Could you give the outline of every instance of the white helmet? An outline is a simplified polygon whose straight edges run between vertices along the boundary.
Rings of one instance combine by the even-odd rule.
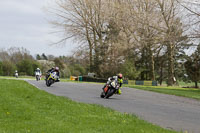
[[[40,70],[38,67],[37,70]]]

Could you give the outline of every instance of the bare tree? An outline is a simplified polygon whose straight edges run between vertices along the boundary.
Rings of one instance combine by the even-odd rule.
[[[188,37],[183,36],[183,26],[178,13],[179,12],[176,0],[57,0],[56,3],[57,6],[51,10],[57,17],[56,21],[51,21],[52,24],[61,29],[61,32],[64,33],[64,38],[57,43],[61,43],[70,38],[74,39],[84,46],[84,55],[88,55],[86,58],[87,62],[89,59],[89,68],[90,72],[95,72],[99,75],[104,72],[107,74],[111,66],[113,73],[119,72],[118,64],[122,64],[126,61],[127,53],[133,52],[141,54],[146,54],[146,67],[149,71],[149,76],[151,80],[155,80],[155,56],[157,56],[163,51],[167,53],[168,67],[168,85],[173,85],[175,74],[174,67],[175,55],[182,43]]]
[[[1,49],[0,52],[0,61],[5,61],[8,60],[6,61],[10,60],[10,56],[9,56],[8,52],[3,49]]]
[[[149,76],[151,80],[155,80],[155,75],[154,58],[156,50],[159,48],[160,44],[160,38],[159,40],[161,34],[160,27],[158,27],[161,22],[159,15],[157,11],[157,6],[155,1],[147,0],[128,0],[123,3],[123,6],[119,7],[121,8],[122,15],[120,17],[116,22],[122,24],[120,25],[118,24],[121,29],[120,33],[123,33],[124,37],[121,39],[125,45],[125,46],[130,53],[130,49],[136,49],[133,51],[137,51],[139,50],[141,54],[146,54],[147,58],[145,62],[146,66],[146,69],[148,69]]]
[[[185,22],[189,25],[190,31],[193,31],[189,33],[191,34],[190,37],[193,38],[198,38],[199,40],[200,36],[200,3],[199,1],[189,0],[175,0],[186,10],[182,10],[184,11],[185,18],[183,19],[190,19]]]
[[[103,4],[102,0],[59,0],[55,3],[57,4],[57,8],[53,10],[54,14],[59,18],[55,21],[52,21],[52,24],[59,28],[61,28],[61,30],[64,34],[64,38],[57,43],[59,43],[63,42],[68,39],[71,38],[75,39],[77,41],[82,44],[85,44],[89,51],[90,71],[94,71],[94,63],[97,68],[95,68],[98,72],[99,52],[99,47],[103,45],[103,26],[105,22],[104,21]]]
[[[175,73],[174,69],[175,65],[175,55],[176,51],[178,51],[180,47],[179,46],[184,44],[180,42],[186,41],[185,40],[188,38],[185,36],[183,36],[183,26],[181,22],[179,16],[178,18],[178,13],[179,13],[177,4],[176,0],[156,0],[157,3],[159,8],[158,8],[161,16],[163,20],[163,25],[162,23],[161,28],[163,31],[163,42],[164,46],[166,46],[167,51],[166,51],[168,59],[168,84],[169,86],[173,85],[176,81],[175,77]]]
[[[33,58],[30,54],[30,52],[26,49],[22,47],[23,48],[14,47],[12,47],[7,50],[1,50],[0,53],[0,60],[3,61],[10,61],[15,64],[22,60],[26,59],[30,59],[33,60]]]

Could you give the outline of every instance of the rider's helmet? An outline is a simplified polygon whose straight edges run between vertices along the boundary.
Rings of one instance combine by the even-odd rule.
[[[123,77],[123,76],[120,72],[118,75],[119,80],[120,79],[124,78]]]
[[[40,70],[38,67],[37,70]]]
[[[17,71],[16,69],[15,73],[19,72]]]
[[[59,67],[55,67],[55,71],[59,71]]]

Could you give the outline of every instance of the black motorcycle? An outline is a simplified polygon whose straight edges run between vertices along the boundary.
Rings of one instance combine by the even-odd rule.
[[[103,91],[100,96],[102,98],[109,98],[110,97],[118,91],[119,87],[119,85],[116,79],[110,79],[112,80],[108,79],[107,83],[105,85],[102,89],[103,89]]]

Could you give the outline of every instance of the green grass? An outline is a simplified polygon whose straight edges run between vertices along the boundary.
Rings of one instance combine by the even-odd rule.
[[[35,79],[35,77],[33,76],[20,76],[17,78],[14,76],[0,76],[0,79],[7,79],[5,78],[14,79]]]
[[[195,86],[195,83],[194,82],[190,82],[178,81],[178,84],[173,87],[190,87],[191,88]],[[162,86],[167,87],[167,84],[165,80],[162,84]]]
[[[0,76],[0,79],[8,79],[6,78],[13,79],[31,79],[36,80],[35,76],[20,76],[17,78],[13,76]],[[72,81],[68,78],[61,78],[61,81],[64,82],[78,82],[76,81]],[[46,77],[42,76],[42,80],[44,80],[44,78]]]
[[[190,87],[190,88],[195,86],[195,83],[193,82],[189,82],[191,83],[187,82],[187,83],[182,81],[178,82],[179,86],[184,87]],[[199,85],[199,84],[198,83],[198,85]]]
[[[200,89],[191,88],[187,88],[173,87],[169,87],[153,86],[146,86],[130,85],[125,85],[128,87],[139,89],[150,91],[161,93],[173,95],[180,96],[184,97],[191,98],[195,99],[200,100]]]
[[[109,133],[111,132],[116,133],[174,133],[176,132],[163,129],[159,127],[138,119],[137,117],[132,115],[120,113],[116,111],[97,105],[86,104],[80,103],[75,102],[63,97],[60,97],[49,94],[47,92],[40,90],[25,82],[26,81],[0,79],[0,133],[81,133],[96,133],[98,132]]]

